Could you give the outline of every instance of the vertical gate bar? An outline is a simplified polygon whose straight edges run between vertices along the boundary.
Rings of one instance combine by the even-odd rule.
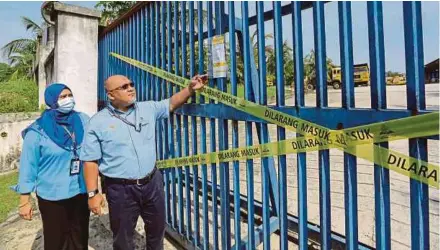
[[[104,80],[107,79],[107,75],[108,75],[107,71],[108,65],[108,56],[104,56],[103,64]],[[107,47],[107,36],[105,36],[103,42],[103,55],[107,55],[108,54]]]
[[[155,65],[156,67],[160,67],[160,43],[161,45],[160,36],[160,2],[155,2],[155,12],[156,10],[155,27],[156,34],[155,38],[156,40],[155,53]],[[155,124],[158,135],[156,142],[156,146],[158,154],[160,155],[163,153],[162,146],[162,129],[161,122]],[[162,79],[159,77],[157,77],[155,83],[155,89],[154,100],[158,101],[160,100],[161,92],[161,86]]]
[[[166,70],[166,46],[167,48],[166,37],[167,31],[166,26],[167,22],[166,7],[166,3],[161,3],[161,37],[162,35],[161,42],[161,69]],[[164,182],[165,196],[165,204],[166,222],[169,223],[170,219],[169,213],[170,209],[169,190],[169,169],[165,169],[161,171],[163,175]],[[163,135],[162,145],[163,149],[163,154],[161,159],[169,159],[169,152],[168,143],[169,139],[168,137],[169,133],[168,122],[169,119],[165,119],[160,123],[162,127]],[[168,95],[167,90],[167,85],[165,80],[162,80],[161,89],[162,89],[161,93],[162,93],[161,99],[166,99]]]
[[[169,46],[169,43],[166,43],[165,36],[168,35],[172,28],[168,28],[169,26],[171,10],[168,9],[169,3],[166,4],[168,5],[162,4],[162,46],[162,64],[161,68],[164,70],[168,70],[166,68],[167,63],[166,50]],[[166,221],[169,225],[171,223],[170,202],[170,179],[169,177],[170,173],[169,169],[165,169],[162,172],[164,177],[165,203]],[[163,124],[164,128],[164,154],[163,159],[170,159],[170,151],[168,146],[170,138],[169,137],[169,119],[166,119]],[[162,94],[163,98],[168,98],[167,84],[165,80],[163,83],[163,90]]]
[[[125,44],[124,53],[126,57],[130,56],[130,43],[131,39],[130,34],[130,22],[128,18],[124,23],[125,33],[125,38],[124,36]],[[124,72],[127,77],[130,77],[130,69],[131,69],[129,64],[126,64],[125,68],[125,72]]]
[[[139,12],[137,12],[133,14],[133,22],[134,38],[133,57],[137,60],[139,60],[139,36],[140,38],[138,16]],[[135,81],[136,95],[136,99],[139,100],[140,98],[139,96],[141,92],[140,89],[140,74],[141,70],[139,68],[135,67],[134,66],[135,72],[134,78],[131,80]]]
[[[112,69],[111,65],[112,61],[112,58],[108,56],[111,51],[112,40],[111,39],[111,31],[108,35],[107,33],[107,46],[108,54],[107,52],[108,62],[107,71],[109,76],[111,75],[111,71]]]
[[[169,172],[169,176],[167,177],[171,179],[171,213],[172,227],[176,229],[177,223],[177,214],[176,193],[175,172],[175,168],[172,168]],[[167,19],[168,27],[168,61],[168,72],[172,72],[173,61],[172,56],[172,24],[171,19],[172,21],[171,15],[173,11],[171,2],[167,2],[167,9],[168,17],[167,15],[168,21]],[[175,157],[174,144],[174,115],[170,114],[168,128],[168,132],[169,136],[168,147],[170,159]],[[173,94],[173,84],[169,83],[168,88],[168,97],[171,97]]]
[[[110,52],[114,52],[115,50],[115,44],[116,46],[115,39],[115,30],[112,30],[109,35],[110,39],[111,39],[110,48]],[[106,55],[110,58],[110,74],[113,75],[115,74],[115,68],[116,58],[110,56],[110,54]]]
[[[128,57],[130,58],[134,58],[135,39],[134,24],[134,16],[132,16],[128,19],[129,21],[129,47],[128,49],[129,53]],[[128,78],[133,81],[135,81],[135,74],[136,68],[132,65],[130,65],[129,68],[129,76]]]
[[[108,49],[109,53],[112,51],[113,47],[113,42],[112,35],[113,37],[113,32],[111,32],[107,35],[108,39]],[[108,70],[109,76],[111,76],[113,72],[113,58],[110,57],[108,53],[107,55],[109,58],[109,65]]]
[[[180,62],[179,55],[179,21],[178,17],[179,7],[179,2],[174,1],[174,46],[175,74],[179,75]],[[178,176],[178,209],[179,213],[178,228],[178,232],[183,235],[184,232],[184,216],[183,205],[184,207],[183,200],[183,173],[182,168],[177,168]],[[176,114],[176,141],[177,147],[176,151],[177,157],[182,157],[182,145],[181,120],[181,116]],[[176,86],[176,92],[180,92],[180,87]]]
[[[100,53],[99,61],[99,65],[98,63],[99,69],[100,82],[99,80],[100,91],[98,93],[98,100],[103,101],[105,100],[104,96],[102,93],[104,81],[104,74],[103,63],[105,56],[103,49],[103,44],[105,37],[100,40],[98,45],[99,47],[99,55]]]
[[[103,44],[104,40],[103,38],[100,42],[99,40],[99,52],[101,56],[100,55],[99,65],[100,73],[99,71],[100,79],[99,83],[101,87],[100,90],[100,91],[98,94],[98,99],[101,101],[105,101],[105,95],[101,93],[103,93],[104,81],[105,81],[104,76],[104,72],[103,65],[105,56],[103,48]]]
[[[211,189],[212,197],[212,210],[213,216],[212,220],[213,220],[212,224],[213,232],[213,248],[218,250],[218,210],[217,201],[218,197],[217,190],[217,168],[214,162],[211,166],[211,170],[212,190]],[[210,38],[214,35],[213,32],[213,22],[212,24],[213,17],[212,2],[208,1],[207,4],[207,26],[208,38]],[[210,151],[215,153],[216,149],[216,142],[215,119],[210,117]],[[214,88],[214,83],[212,79],[209,79],[209,86]],[[210,99],[209,103],[214,103],[214,101]]]
[[[145,33],[145,7],[140,10],[140,54],[141,60],[142,62],[146,62],[145,51],[145,38],[146,40]],[[141,83],[140,90],[141,94],[140,99],[141,101],[145,101],[145,95],[146,73],[144,70],[141,70]]]
[[[351,2],[338,2],[338,6],[340,46],[342,81],[342,106],[346,109],[350,109],[355,107],[354,92],[354,83],[353,54],[351,10]],[[358,249],[358,222],[357,185],[357,162],[356,157],[348,153],[344,153],[344,179],[345,219],[345,229],[347,240],[347,249]]]
[[[197,164],[192,166],[193,174],[193,188],[194,210],[194,219],[193,240],[194,246],[198,247],[200,243],[199,240],[199,230],[200,226],[199,209],[199,185],[198,168]],[[194,37],[195,33],[194,24],[194,2],[189,2],[189,33],[190,55],[190,77],[193,77],[195,74],[195,44]],[[197,136],[197,116],[191,116],[192,150],[192,155],[197,155],[198,151],[197,144],[198,141]],[[195,93],[191,99],[191,103],[194,104],[196,103],[196,97]]]
[[[114,51],[119,54],[121,54],[121,52],[119,48],[121,43],[119,38],[120,38],[121,31],[121,27],[120,25],[114,30],[116,30],[116,34],[115,38],[116,42],[116,47],[115,45]],[[116,74],[120,74],[121,68],[120,70],[121,65],[121,61],[120,60],[116,60],[115,64]]]
[[[98,94],[97,92],[98,105],[102,100],[101,94],[102,92],[102,88],[101,86],[103,81],[102,80],[102,62],[101,64],[102,59],[104,56],[102,53],[101,48],[102,50],[102,37],[99,41],[98,39]]]
[[[281,6],[281,2],[273,2],[274,16],[274,30],[275,38],[274,42],[276,61],[276,86],[277,90],[276,99],[276,106],[279,107],[285,106],[285,89],[284,76],[283,47],[282,25]],[[286,167],[287,163],[285,154],[278,157],[279,191],[279,210],[280,246],[281,249],[287,249],[288,245],[287,244],[287,174]],[[260,98],[266,100],[266,77],[265,74],[260,76],[260,81],[265,84],[261,88],[265,91],[260,93]],[[284,128],[277,126],[277,139],[278,141],[286,139],[285,130]],[[265,233],[270,234],[269,217],[266,222],[267,227]],[[262,62],[260,65],[262,71],[265,67]],[[264,39],[264,33],[258,38]],[[268,235],[268,242],[270,242],[270,235]],[[264,53],[259,58],[263,59]]]
[[[209,249],[209,228],[208,205],[208,184],[207,165],[203,163],[202,168],[202,193],[203,227],[203,249]],[[204,70],[204,57],[203,34],[203,2],[199,1],[197,7],[198,33],[198,74],[203,74]],[[206,117],[201,117],[200,127],[201,131],[201,152],[202,154],[207,152],[206,133]],[[200,95],[200,103],[205,103],[205,99],[204,96]]]
[[[124,32],[123,37],[123,42],[124,46],[122,50],[124,56],[128,56],[128,49],[129,43],[128,45],[129,40],[128,35],[128,20],[125,20],[122,25],[123,25]],[[127,76],[128,76],[128,69],[129,65],[128,64],[124,64],[123,74]]]
[[[265,52],[266,52],[264,23],[264,2],[257,2],[257,24],[258,46],[258,58],[259,80],[258,89],[257,91],[259,96],[258,100],[259,104],[266,105],[267,99],[265,94],[266,92],[266,57]],[[270,183],[268,169],[268,157],[261,158],[261,174],[262,196],[262,200],[263,212],[262,216],[263,220],[263,245],[264,249],[270,249],[270,212],[269,195]],[[259,126],[261,142],[259,143],[267,143],[267,135],[264,125]],[[274,29],[276,24],[274,20]],[[274,47],[277,45],[275,43]]]
[[[146,38],[145,42],[146,58],[146,62],[151,65],[151,51],[150,53],[151,40],[150,33],[151,35],[150,29],[152,21],[151,18],[151,14],[150,7],[152,5],[149,5],[145,7],[145,34]],[[151,80],[152,76],[150,73],[146,73],[146,81],[145,98],[146,100],[150,100],[150,95],[149,95],[151,88]]]
[[[118,55],[119,54],[123,54],[123,25],[119,25],[118,27],[117,38],[117,47],[116,47]],[[124,64],[123,63],[121,60],[118,60],[117,66],[118,70],[117,74],[122,74],[123,70],[122,69]]]
[[[221,229],[222,233],[221,235],[222,249],[231,249],[231,242],[230,237],[231,232],[230,223],[230,208],[229,193],[230,189],[229,176],[229,162],[221,162],[220,165],[220,173],[221,207]],[[216,23],[215,27],[216,35],[223,35],[225,32],[225,26],[226,26],[224,17],[225,9],[224,2],[220,1],[215,1],[215,17]],[[226,150],[228,147],[228,119],[219,119],[218,123],[219,150]],[[217,83],[218,89],[222,91],[227,92],[227,88],[225,78],[218,78]]]
[[[155,2],[155,10],[156,14],[155,19],[155,32],[156,30],[155,37],[156,42],[155,45],[155,65],[156,67],[160,67],[160,43],[161,45],[160,36],[160,2]],[[162,79],[160,77],[156,77],[155,85],[154,100],[159,101],[161,89],[160,88],[160,84]],[[159,134],[161,134],[161,130],[160,126],[157,126],[159,130]]]
[[[112,52],[113,46],[113,31],[110,31],[107,35],[109,43],[108,42],[109,54],[106,55],[110,58],[108,58],[109,66],[109,70],[108,68],[109,75],[112,75],[113,73],[113,62],[115,61],[114,58],[110,57],[110,52]]]
[[[101,45],[100,43],[101,48],[100,49],[102,57],[101,60],[101,83],[100,81],[101,87],[101,91],[100,96],[101,94],[101,99],[102,101],[106,101],[106,96],[104,93],[105,89],[104,88],[105,74],[104,65],[106,56],[105,58],[105,37],[100,41]]]
[[[320,204],[320,225],[321,229],[320,236],[322,249],[331,249],[331,210],[330,187],[330,164],[329,150],[319,150],[319,182]],[[327,81],[321,81],[323,80],[317,82],[316,92],[317,91],[316,107],[323,108],[328,107],[327,92]],[[301,59],[303,54],[302,47],[302,37],[301,28],[302,24],[301,19],[301,11],[300,4],[295,4],[294,11],[295,24],[298,34],[294,34],[297,36],[296,41],[300,43],[301,48],[296,48],[299,54]],[[325,31],[318,29],[319,25],[316,25],[315,36],[315,51],[322,51],[320,52],[326,59],[325,44],[323,47],[321,42],[325,40]],[[304,106],[303,77],[302,60],[301,62],[301,70],[298,76],[301,82],[301,94],[302,102],[299,106]],[[321,67],[317,69],[322,73],[319,74],[326,74],[326,68]],[[317,19],[315,23],[319,22]],[[297,62],[295,61],[295,67]]]
[[[236,54],[235,19],[235,5],[233,1],[229,1],[228,4],[228,10],[229,14],[228,16],[229,38],[230,71],[231,93],[232,95],[237,96],[237,69]],[[240,201],[240,166],[239,161],[233,161],[233,171],[234,207],[234,238],[237,249],[241,246],[241,226]],[[238,122],[234,119],[232,122],[232,148],[239,148],[239,143]]]
[[[249,23],[248,2],[242,2],[242,16],[243,38],[244,81],[245,85],[245,99],[251,99],[251,92],[248,90],[252,88],[250,63],[251,63],[250,52],[250,46],[249,42],[250,37],[249,32]],[[254,223],[254,177],[253,160],[251,159],[246,160],[247,171],[246,175],[248,202],[247,206],[248,218],[248,241],[247,250],[255,249],[255,236],[254,232],[255,228]],[[252,135],[252,122],[246,121],[246,146],[250,146],[253,144]]]
[[[155,38],[155,29],[154,31],[155,23],[155,5],[153,4],[151,4],[151,25],[150,23],[151,30],[150,34],[151,54],[151,65],[154,65],[155,59],[155,43],[157,42]],[[151,85],[150,94],[149,92],[150,97],[149,100],[154,100],[154,94],[156,90],[155,89],[155,84],[157,77],[153,75],[151,75]]]
[[[141,10],[138,10],[136,14],[136,44],[136,54],[137,60],[142,61],[141,56],[141,34],[142,36],[141,29],[141,23],[140,18]],[[137,100],[141,101],[142,85],[142,70],[139,68],[137,68],[137,80],[136,78],[137,84]]]
[[[371,80],[371,100],[372,108],[376,110],[386,109],[387,105],[386,98],[385,65],[384,40],[382,2],[367,2],[368,23],[369,41],[370,70]],[[391,225],[390,214],[390,197],[389,170],[376,164],[374,166],[375,205],[375,219],[376,241],[376,249],[391,249],[391,234],[390,229]],[[377,144],[377,145],[388,149],[388,142]],[[380,157],[380,155],[375,153],[375,157]]]
[[[421,110],[426,110],[425,95],[423,36],[422,21],[421,2],[403,2],[404,27],[406,71],[407,81],[406,87],[407,95],[407,108],[416,114]],[[429,249],[429,192],[428,185],[418,181],[411,179],[410,184],[411,220],[411,249]],[[409,139],[409,155],[416,158],[424,161],[428,161],[427,146],[427,139]]]
[[[145,43],[146,39],[145,16],[145,7],[143,7],[140,11],[139,17],[140,19],[140,57],[142,62],[146,62],[146,58]],[[145,96],[146,84],[147,73],[143,70],[141,70],[141,80],[140,85],[141,83],[140,89],[141,93],[140,98],[141,102],[146,100]]]
[[[190,183],[190,171],[189,166],[184,166],[185,184],[185,201],[186,223],[186,236],[189,241],[191,240],[190,238],[192,229],[191,220],[191,206]],[[187,34],[186,30],[187,26],[186,19],[186,2],[181,2],[181,42],[182,58],[182,69],[181,76],[187,77],[187,47],[186,34]],[[189,156],[189,131],[188,116],[184,114],[183,119],[184,141],[183,146],[184,156]],[[193,36],[190,33],[189,36]]]
[[[316,81],[317,83],[316,106],[322,108],[327,107],[327,70],[326,63],[325,30],[324,4],[317,3],[314,7],[314,14],[315,50],[317,54],[315,57],[315,61],[317,74]],[[323,150],[318,152],[319,162],[319,179],[320,201],[320,220],[322,229],[320,238],[324,242],[323,249],[330,249],[331,245],[331,227],[330,220],[331,222],[330,190],[330,177],[329,154],[329,150]],[[306,172],[304,168],[304,179]],[[308,225],[304,224],[305,228]]]

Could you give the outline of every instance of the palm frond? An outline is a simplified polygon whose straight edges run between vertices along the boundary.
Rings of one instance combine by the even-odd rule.
[[[43,33],[43,29],[37,24],[34,21],[27,17],[21,17],[22,21],[22,22],[25,26],[27,31],[31,31],[35,36],[38,36],[42,34]]]
[[[36,46],[36,41],[31,39],[23,38],[21,39],[17,39],[10,42],[1,48],[5,57],[9,57],[14,53],[16,53],[25,49],[28,49],[33,46]]]

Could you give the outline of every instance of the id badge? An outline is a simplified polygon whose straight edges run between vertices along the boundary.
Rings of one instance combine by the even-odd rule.
[[[71,164],[70,171],[70,175],[74,175],[79,174],[80,170],[80,160],[78,159],[72,159]]]

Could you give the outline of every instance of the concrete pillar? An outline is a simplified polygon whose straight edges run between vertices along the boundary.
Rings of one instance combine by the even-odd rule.
[[[38,52],[38,65],[39,63],[38,72],[39,100],[39,108],[45,107],[44,92],[47,85],[53,81],[53,58],[54,44],[54,40],[55,26],[49,26],[45,24],[43,28],[43,32],[42,36],[40,40]]]
[[[100,12],[87,8],[54,2],[52,16],[55,16],[55,27],[54,72],[54,81],[63,83],[71,88],[77,104],[75,109],[91,115],[97,112],[97,98],[98,54],[98,31],[99,19],[101,15]]]

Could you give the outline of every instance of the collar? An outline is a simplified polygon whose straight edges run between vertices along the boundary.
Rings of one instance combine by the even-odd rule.
[[[125,110],[125,112],[118,109],[114,107],[111,103],[112,102],[108,102],[108,106],[111,110],[112,111],[119,114],[129,115],[131,113],[135,110],[137,105],[136,104],[135,102],[126,112]]]

